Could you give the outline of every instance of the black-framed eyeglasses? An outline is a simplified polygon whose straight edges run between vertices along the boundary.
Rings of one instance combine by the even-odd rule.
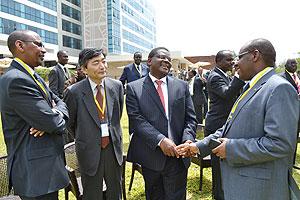
[[[254,50],[250,50],[242,53],[238,55],[237,56],[238,60],[239,60],[245,55],[256,51],[259,52],[261,52],[259,50],[255,49]]]
[[[31,42],[35,45],[39,47],[44,47],[44,44],[41,42],[31,40],[25,41],[26,40],[22,40],[20,41],[27,42]]]

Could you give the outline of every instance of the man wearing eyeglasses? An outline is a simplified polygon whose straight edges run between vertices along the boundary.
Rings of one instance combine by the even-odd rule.
[[[66,89],[65,101],[69,109],[70,114],[70,118],[68,122],[68,129],[71,135],[75,138],[76,152],[80,169],[83,188],[83,199],[88,200],[100,200],[104,199],[111,200],[122,200],[121,177],[121,167],[123,160],[123,152],[122,132],[120,122],[123,109],[123,87],[121,82],[107,77],[107,66],[106,56],[103,49],[91,48],[85,48],[80,53],[78,62],[83,71],[87,74],[87,78],[71,86]],[[103,178],[105,181],[107,189],[105,199],[103,196]]]
[[[56,96],[47,86],[43,79],[34,72],[34,68],[41,65],[44,60],[45,49],[38,34],[32,31],[24,30],[11,32],[7,40],[8,48],[15,57],[7,71],[0,79],[0,107],[4,136],[8,154],[8,171],[9,185],[13,187],[14,192],[21,197],[22,200],[58,200],[58,190],[66,187],[69,183],[67,172],[65,168],[64,161],[63,140],[62,135],[65,131],[65,125],[68,118],[68,112],[66,106],[61,99]]]
[[[58,61],[57,65],[50,71],[49,76],[49,86],[53,93],[54,93],[59,97],[62,99],[63,98],[63,94],[65,87],[66,82],[69,80],[70,76],[69,71],[65,66],[68,62],[68,55],[66,51],[61,51],[58,51],[57,55]]]
[[[206,117],[205,122],[204,135],[207,136],[213,133],[224,125],[229,114],[230,110],[233,105],[239,94],[241,89],[245,83],[236,76],[230,77],[226,72],[231,71],[234,64],[234,52],[227,50],[222,50],[217,53],[215,58],[216,64],[215,68],[211,72],[208,77],[206,87],[208,92],[208,96],[210,100],[209,107]],[[213,197],[217,200],[223,200],[224,198],[222,186],[221,182],[221,178],[219,158],[212,154],[211,153],[212,173],[212,191]]]
[[[172,64],[169,50],[163,47],[154,48],[149,54],[147,63],[150,68],[150,72],[148,76],[128,84],[126,102],[128,116],[133,130],[128,152],[128,161],[139,163],[142,167],[142,172],[145,183],[146,199],[149,200],[157,199],[166,200],[186,200],[187,170],[190,164],[190,160],[186,158],[180,158],[176,150],[176,146],[182,143],[188,143],[194,141],[196,128],[196,118],[191,97],[189,92],[189,88],[186,82],[170,76],[168,74]]]
[[[292,183],[291,170],[296,143],[295,136],[297,132],[297,127],[299,116],[299,101],[297,92],[289,82],[276,74],[274,69],[276,57],[276,52],[270,41],[260,38],[251,41],[247,43],[241,48],[237,65],[237,72],[242,80],[249,81],[249,87],[243,92],[235,103],[231,110],[225,125],[213,134],[196,143],[178,147],[178,151],[183,155],[186,150],[204,156],[212,152],[221,158],[220,167],[221,165],[222,180],[225,199],[236,200],[252,200],[256,199],[271,200],[275,200],[292,199],[288,182]],[[220,140],[221,144],[215,148],[210,149],[208,145],[212,138]],[[294,191],[299,193],[298,187]]]

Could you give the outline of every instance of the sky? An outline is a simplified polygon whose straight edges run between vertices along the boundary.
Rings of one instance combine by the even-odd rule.
[[[157,46],[164,46],[173,51],[181,51],[184,56],[199,56],[214,55],[220,50],[229,49],[238,53],[241,47],[247,42],[256,38],[264,38],[270,40],[274,46],[277,53],[277,61],[280,62],[289,57],[296,57],[298,52],[300,52],[300,0],[151,0],[156,10],[156,22],[157,30],[156,34],[157,42]]]

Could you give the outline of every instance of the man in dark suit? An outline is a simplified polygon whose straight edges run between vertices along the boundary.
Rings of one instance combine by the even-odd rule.
[[[146,76],[149,72],[149,68],[145,65],[141,63],[142,59],[142,53],[138,52],[135,52],[134,55],[134,63],[127,65],[123,70],[123,72],[119,80],[122,82],[122,83],[124,87],[127,82],[127,84],[131,82],[139,79]]]
[[[68,113],[65,103],[54,94],[50,90],[40,76],[34,72],[34,68],[42,64],[46,51],[39,35],[32,31],[25,30],[21,31],[15,31],[10,34],[8,38],[8,46],[14,58],[8,70],[0,79],[0,107],[4,136],[8,154],[8,173],[10,184],[13,188],[15,193],[20,196],[23,200],[58,200],[58,191],[68,185],[69,181],[66,169],[64,163],[63,134],[65,130],[65,124],[68,117]]]
[[[149,54],[147,63],[150,68],[150,72],[148,76],[128,84],[126,103],[129,122],[132,124],[133,132],[128,152],[128,161],[141,164],[143,177],[145,182],[146,198],[148,200],[156,199],[181,200],[186,199],[186,192],[187,170],[190,164],[190,159],[180,158],[176,150],[176,145],[183,143],[188,143],[194,141],[196,126],[196,119],[192,101],[187,83],[171,76],[167,76],[171,67],[171,60],[169,50],[163,47],[159,47],[152,50]]]
[[[104,178],[107,187],[106,194],[106,199],[122,199],[121,186],[121,167],[123,160],[122,148],[123,148],[120,120],[122,115],[123,103],[123,87],[121,82],[106,77],[107,63],[105,56],[102,49],[88,48],[81,51],[79,55],[79,63],[83,70],[87,74],[87,78],[67,88],[65,97],[65,101],[69,109],[70,115],[70,119],[68,122],[68,130],[75,138],[76,150],[82,179],[83,189],[83,198],[87,200],[98,199],[102,199],[103,195],[102,191]]]
[[[203,120],[203,107],[206,102],[206,100],[205,95],[203,91],[203,86],[204,88],[205,84],[202,79],[198,76],[195,70],[192,70],[188,72],[189,85],[189,89],[192,99],[198,123],[202,124]]]
[[[297,69],[297,63],[296,59],[289,59],[286,61],[285,68],[285,72],[281,73],[280,75],[288,81],[289,81],[292,86],[294,87],[298,94],[299,96],[300,90],[300,81],[296,71]],[[297,140],[299,136],[298,136],[300,128],[300,120],[298,120],[298,130],[296,135],[295,138]],[[297,154],[297,148],[296,149],[294,154],[294,158],[293,162],[295,165],[295,162]],[[296,147],[297,147],[297,143],[296,142]]]
[[[67,84],[70,77],[69,71],[65,66],[68,62],[68,56],[66,51],[64,51],[60,50],[62,51],[58,51],[57,55],[58,61],[57,65],[51,70],[48,77],[49,79],[49,86],[53,93],[54,93],[59,97],[62,99],[63,97],[63,93],[66,85],[64,84]]]
[[[300,91],[300,81],[298,76],[296,72],[297,68],[297,63],[296,59],[289,59],[286,61],[285,68],[285,72],[281,73],[280,75],[289,81],[293,86],[296,90],[299,95]]]
[[[232,69],[234,59],[234,55],[232,51],[227,50],[223,50],[218,52],[215,59],[216,63],[216,67],[212,70],[208,77],[207,82],[207,86],[208,94],[210,101],[209,106],[209,110],[206,117],[205,124],[204,135],[207,136],[213,133],[224,125],[231,109],[241,90],[244,84],[245,83],[236,76],[236,75],[232,78],[227,75],[226,72]],[[223,190],[222,190],[220,169],[219,158],[212,154],[211,153],[212,165],[213,194],[213,195],[216,200],[220,200],[224,199]]]

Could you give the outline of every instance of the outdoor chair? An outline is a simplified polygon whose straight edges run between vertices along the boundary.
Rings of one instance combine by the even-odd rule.
[[[211,167],[211,158],[209,154],[208,156],[207,156],[203,158],[202,158],[198,156],[192,157],[191,161],[193,161],[191,162],[199,166],[200,166],[200,175],[199,186],[199,190],[202,191],[203,175],[203,170],[204,168],[208,168]]]
[[[12,191],[9,190],[9,185],[7,171],[7,156],[4,156],[0,157],[0,200],[19,200],[21,199],[17,196],[12,195]]]
[[[131,191],[132,186],[134,177],[135,171],[138,171],[141,175],[142,173],[142,168],[140,164],[136,163],[132,163],[132,169],[130,181],[129,185],[129,189],[127,190]]]
[[[69,199],[68,193],[71,191],[73,193],[77,200],[81,200],[82,198],[82,191],[81,176],[79,170],[78,162],[76,154],[75,146],[75,142],[71,142],[71,143],[66,144],[64,148],[66,161],[66,169],[67,169],[70,180],[70,184],[65,189],[65,200]],[[125,170],[126,156],[123,156],[122,173],[122,181],[123,199],[126,200],[125,181]],[[105,182],[103,180],[103,187],[104,197],[105,199],[105,195],[106,187]]]

